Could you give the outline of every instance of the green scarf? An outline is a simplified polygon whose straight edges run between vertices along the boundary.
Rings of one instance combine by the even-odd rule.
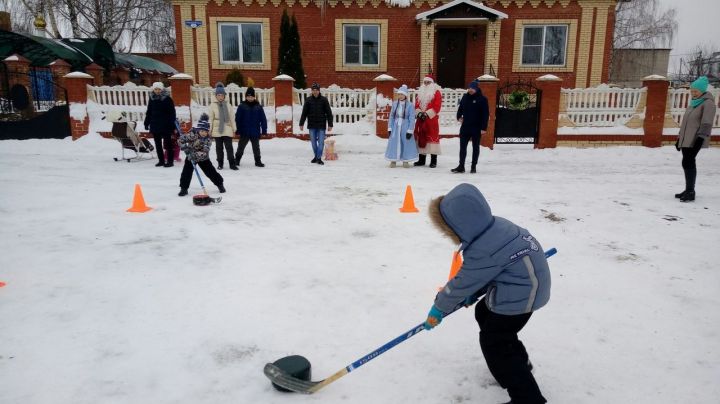
[[[695,108],[702,104],[704,101],[703,94],[698,98],[693,98],[690,103],[693,108]]]

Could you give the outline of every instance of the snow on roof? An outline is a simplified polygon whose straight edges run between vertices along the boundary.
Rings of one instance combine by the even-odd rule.
[[[192,76],[189,75],[184,73],[177,73],[170,77],[170,79],[188,79],[192,80]]]
[[[382,74],[373,79],[373,81],[396,81],[397,79],[389,75],[385,74]]]
[[[430,16],[439,12],[461,4],[465,4],[472,7],[485,12],[495,15],[499,18],[504,19],[508,18],[508,15],[504,13],[483,5],[482,4],[467,0],[455,0],[451,2],[439,7],[435,8],[416,15],[416,20],[420,20],[425,19]]]
[[[281,74],[273,78],[272,80],[281,81],[290,81],[290,80],[294,81],[294,78],[290,76],[285,74]]]
[[[94,77],[90,75],[82,72],[76,72],[78,71],[74,72],[71,72],[64,76],[66,78],[92,78]]]
[[[558,81],[563,80],[556,76],[551,74],[547,74],[540,77],[536,80],[549,81]]]

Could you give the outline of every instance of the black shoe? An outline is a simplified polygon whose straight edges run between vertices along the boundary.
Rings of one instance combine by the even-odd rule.
[[[185,188],[181,188],[180,193],[179,191],[178,196],[180,196],[180,197],[188,195],[188,190]]]
[[[259,161],[255,163],[255,166],[258,167],[265,167],[265,165],[261,162]]]
[[[314,157],[311,161],[311,163],[316,163],[318,162],[318,158],[316,157]]]
[[[675,198],[681,198],[688,192],[685,190],[680,193],[674,194]]]
[[[451,172],[454,173],[464,173],[465,171],[464,166],[460,165],[459,164],[457,168],[451,169]]]
[[[164,167],[172,167],[174,166],[173,162],[168,162],[170,163],[166,163],[165,162]]]
[[[324,165],[324,162],[320,159],[318,159],[317,162],[317,164],[322,165]]]
[[[431,155],[431,161],[429,165],[430,168],[435,168],[437,165],[437,155],[433,155],[435,154]]]
[[[241,157],[235,157],[234,162],[235,165],[238,166],[239,166],[241,159]]]
[[[424,166],[425,164],[425,162],[424,162],[416,161],[418,162],[415,162],[414,161],[413,166]]]
[[[218,170],[222,170],[223,168],[223,164],[218,164],[217,168]]]
[[[438,165],[435,163],[431,163],[427,166],[430,168],[434,168]]]
[[[685,193],[680,199],[681,202],[687,202],[694,201],[695,199],[695,191],[686,191]]]
[[[413,163],[414,166],[424,166],[426,162],[426,155],[424,154],[420,154],[417,162]]]
[[[477,171],[476,172],[476,167],[474,166],[472,167],[471,168],[470,173],[476,173]]]
[[[164,166],[165,163],[163,162],[157,162],[159,163],[155,164],[155,167],[160,167]]]
[[[223,184],[220,184],[217,186],[220,193],[225,193],[226,191],[226,190]]]
[[[232,170],[238,170],[238,169],[237,165],[231,165],[230,168]]]

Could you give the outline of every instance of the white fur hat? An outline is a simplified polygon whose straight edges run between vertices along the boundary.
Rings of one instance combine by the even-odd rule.
[[[397,92],[398,94],[402,94],[407,97],[408,95],[408,89],[407,85],[403,84],[400,88],[398,88]]]
[[[153,89],[157,88],[161,90],[163,90],[165,88],[162,82],[154,82],[151,87]]]

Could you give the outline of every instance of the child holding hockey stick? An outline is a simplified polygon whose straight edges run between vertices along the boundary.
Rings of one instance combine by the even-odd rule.
[[[178,195],[182,197],[188,194],[188,190],[194,170],[193,163],[200,167],[207,177],[217,186],[220,193],[227,192],[223,185],[224,179],[215,169],[209,159],[209,153],[212,143],[212,139],[209,135],[210,126],[208,114],[202,114],[198,122],[196,127],[186,134],[181,134],[179,140],[181,148],[187,155],[180,179],[180,191]]]
[[[475,307],[475,317],[480,329],[480,345],[490,372],[502,387],[506,389],[511,398],[510,404],[534,404],[546,403],[532,374],[527,352],[517,335],[528,321],[534,311],[544,306],[549,301],[551,280],[547,259],[539,242],[526,230],[503,218],[493,216],[490,207],[481,193],[474,185],[460,184],[447,194],[432,200],[428,209],[432,222],[442,233],[461,245],[464,261],[460,270],[437,295],[424,325],[427,331],[440,324],[444,315],[451,313],[459,304],[472,305],[480,296],[485,295]]]

